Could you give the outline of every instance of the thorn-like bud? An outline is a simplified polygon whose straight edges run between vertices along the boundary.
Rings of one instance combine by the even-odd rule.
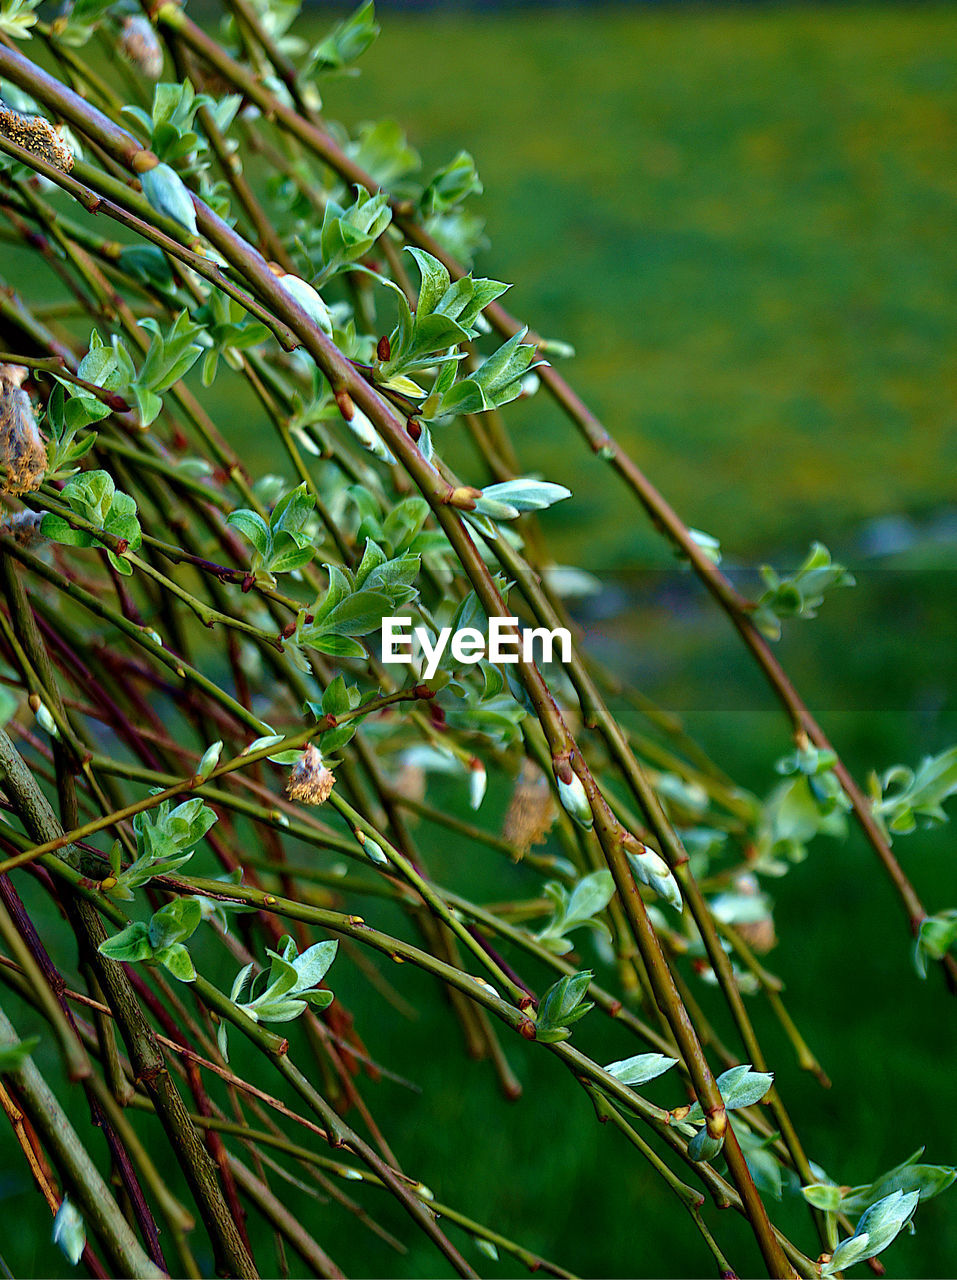
[[[388,361],[391,357],[391,348],[388,336],[384,335],[378,339],[377,348],[377,357],[383,362]]]
[[[74,155],[63,136],[61,126],[54,125],[42,116],[23,114],[5,106],[0,106],[0,134],[30,153],[65,173],[70,173],[74,164]]]
[[[335,780],[334,773],[324,764],[320,751],[310,742],[304,749],[302,755],[292,768],[286,784],[286,793],[292,799],[311,805],[320,805],[326,801],[332,792]]]

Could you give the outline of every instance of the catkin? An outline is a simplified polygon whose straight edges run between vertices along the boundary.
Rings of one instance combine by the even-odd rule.
[[[119,43],[121,51],[129,58],[130,62],[150,80],[159,80],[162,75],[164,66],[163,51],[154,29],[148,19],[140,15],[131,15],[124,20]]]
[[[47,453],[46,444],[39,430],[30,398],[22,386],[28,371],[20,366],[0,365],[0,461],[5,469],[5,475],[0,482],[1,491],[17,495],[25,493],[38,487],[47,469]]]
[[[286,784],[286,793],[292,799],[308,805],[320,805],[327,800],[332,791],[335,780],[333,773],[324,763],[320,752],[311,742],[305,748],[299,760],[294,764]]]
[[[24,508],[23,510],[10,514],[0,526],[3,532],[8,533],[18,545],[28,549],[44,541],[41,531],[43,513]]]
[[[74,155],[62,136],[61,127],[52,124],[42,116],[22,114],[0,103],[0,134],[30,153],[66,173],[72,170],[74,163]]]
[[[556,810],[552,790],[544,773],[530,761],[524,760],[504,820],[503,837],[514,845],[518,854],[523,855],[534,845],[543,844],[555,820]]]

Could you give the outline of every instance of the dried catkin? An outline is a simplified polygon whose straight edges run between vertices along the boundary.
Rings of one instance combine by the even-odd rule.
[[[331,793],[335,782],[334,773],[324,764],[320,751],[313,745],[308,743],[299,759],[293,766],[286,784],[287,795],[292,799],[311,805],[320,805],[326,801]]]
[[[131,15],[124,20],[120,38],[120,48],[138,70],[150,80],[159,80],[162,75],[164,63],[163,51],[154,29],[148,19],[139,15]]]
[[[556,818],[556,809],[551,787],[546,775],[527,758],[523,763],[504,819],[503,836],[523,855],[533,846],[544,842]]]
[[[5,469],[5,476],[0,482],[1,491],[17,495],[25,493],[37,488],[47,470],[47,449],[37,425],[32,404],[22,386],[28,371],[20,366],[0,365],[0,461]]]
[[[72,170],[75,156],[61,134],[61,127],[52,124],[42,116],[22,114],[0,103],[0,134],[30,153],[66,173]]]

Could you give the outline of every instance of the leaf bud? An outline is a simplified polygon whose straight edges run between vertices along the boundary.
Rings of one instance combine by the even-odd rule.
[[[381,847],[375,840],[368,836],[360,829],[356,828],[354,832],[356,839],[370,860],[380,865],[389,865],[389,861]]]
[[[457,486],[452,490],[447,499],[447,504],[464,510],[471,511],[475,509],[477,499],[481,498],[482,491],[471,486]]]
[[[205,752],[197,769],[196,778],[204,783],[219,761],[223,748],[223,740],[217,740]]]

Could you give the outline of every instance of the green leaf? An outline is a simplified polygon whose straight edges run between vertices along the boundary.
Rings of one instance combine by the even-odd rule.
[[[421,279],[416,315],[417,323],[434,311],[436,306],[449,288],[451,282],[449,272],[441,262],[432,255],[424,250],[410,246],[407,251],[414,257],[419,268]]]
[[[708,1134],[707,1127],[701,1127],[688,1142],[688,1155],[694,1162],[700,1162],[712,1159],[719,1154],[723,1146],[723,1138],[715,1138]]]
[[[94,539],[88,533],[74,528],[62,517],[50,512],[43,514],[40,527],[42,535],[52,541],[62,545],[81,547],[91,547],[94,543]]]
[[[948,819],[942,803],[957,793],[957,746],[953,746],[937,755],[925,757],[915,771],[902,766],[896,766],[886,772],[881,780],[882,798],[874,807],[875,814],[886,822],[893,833],[909,833],[916,829],[919,824],[926,827],[944,824]]]
[[[842,1196],[841,1189],[835,1184],[828,1183],[824,1184],[812,1184],[801,1188],[802,1194],[807,1202],[814,1207],[826,1212],[837,1213],[841,1210]]]
[[[735,1133],[744,1154],[748,1168],[759,1192],[770,1196],[777,1200],[782,1200],[784,1181],[782,1166],[774,1155],[771,1149],[778,1136],[776,1133],[763,1138],[751,1132],[746,1125],[737,1124]]]
[[[483,190],[473,159],[469,152],[462,150],[449,163],[434,174],[423,192],[419,204],[426,216],[446,213],[473,194],[481,194]]]
[[[944,957],[957,941],[957,911],[951,910],[924,919],[921,923],[915,944],[914,957],[915,968],[922,979],[927,977],[927,958],[939,961]]]
[[[755,1072],[750,1064],[742,1064],[728,1070],[718,1077],[716,1082],[727,1110],[739,1109],[753,1105],[762,1099],[773,1085],[773,1073]],[[704,1115],[700,1103],[695,1102],[686,1118],[688,1123],[703,1123]]]
[[[395,189],[398,180],[419,168],[421,162],[418,153],[409,145],[404,132],[398,123],[391,119],[383,119],[376,122],[365,122],[359,125],[356,139],[345,146],[346,153],[383,188]]]
[[[487,486],[475,503],[475,511],[496,518],[513,518],[500,513],[498,509],[504,507],[519,513],[543,509],[572,496],[570,491],[565,486],[548,482],[522,479],[503,482]]]
[[[179,982],[194,982],[197,975],[193,962],[187,949],[180,943],[173,943],[168,946],[156,949],[154,959],[162,964]]]
[[[371,573],[380,566],[387,563],[387,557],[377,543],[370,538],[367,538],[362,559],[355,572],[355,582],[357,587],[362,587]]]
[[[647,1053],[610,1063],[604,1069],[623,1083],[630,1086],[640,1085],[658,1077],[677,1064],[677,1060],[658,1053]]]
[[[335,70],[340,69],[357,59],[373,42],[381,30],[375,20],[373,0],[366,0],[348,17],[334,27],[326,37],[315,46],[310,55],[312,65],[319,71]]]
[[[61,494],[73,511],[95,525],[102,527],[105,523],[112,505],[115,489],[112,477],[105,471],[97,470],[83,473],[68,482]]]
[[[230,513],[227,517],[226,523],[237,530],[255,549],[264,562],[267,558],[271,547],[271,533],[264,519],[256,512],[246,509],[239,509]]]
[[[218,740],[207,749],[202,757],[195,776],[201,781],[205,781],[216,767],[221,756],[223,748],[223,740]]]
[[[343,676],[339,674],[332,680],[323,693],[320,711],[324,714],[338,716],[359,706],[361,695],[357,686],[351,686],[347,687]]]
[[[345,209],[333,200],[327,202],[319,234],[319,284],[324,283],[336,273],[365,255],[392,222],[387,193],[370,194],[363,189],[358,192],[355,203]]]
[[[121,932],[104,940],[97,949],[104,956],[117,962],[128,963],[151,960],[153,956],[153,949],[149,941],[148,926],[142,922],[134,922]]]
[[[920,1197],[917,1191],[906,1193],[898,1190],[871,1206],[858,1222],[853,1236],[841,1242],[833,1254],[830,1262],[822,1268],[822,1277],[830,1277],[856,1263],[874,1257],[890,1245],[914,1214]]]
[[[135,245],[123,248],[119,254],[117,261],[122,270],[141,282],[161,290],[171,290],[176,286],[168,260],[162,250],[152,245]],[[81,372],[80,376],[89,379],[87,374]]]
[[[536,1039],[545,1043],[552,1043],[566,1040],[570,1034],[569,1028],[594,1006],[590,1003],[584,1003],[584,997],[590,983],[594,977],[593,971],[587,970],[565,976],[548,989],[540,1002],[536,1027]]]
[[[196,897],[181,897],[173,900],[153,914],[148,927],[149,942],[156,951],[184,941],[192,936],[202,919],[201,905]]]
[[[882,1176],[870,1185],[853,1188],[842,1196],[841,1210],[849,1214],[859,1213],[896,1191],[906,1193],[917,1192],[921,1200],[930,1199],[948,1189],[957,1178],[957,1168],[950,1166],[939,1166],[916,1163],[924,1149],[920,1148],[911,1157]]]
[[[359,636],[377,630],[383,617],[387,616],[392,606],[391,598],[383,593],[365,590],[356,592],[337,605],[322,621],[320,634],[327,635]]]
[[[296,990],[301,991],[313,987],[323,979],[334,961],[338,950],[338,942],[332,939],[311,945],[292,962],[298,976]]]
[[[38,16],[35,11],[39,5],[39,0],[3,0],[0,4],[0,31],[14,39],[31,39],[30,28],[35,25]]]
[[[820,543],[815,542],[804,562],[794,574],[782,579],[769,565],[762,566],[761,572],[767,588],[757,602],[751,616],[756,626],[770,639],[777,640],[781,635],[781,620],[793,617],[814,618],[827,593],[838,587],[855,585],[855,578],[844,566],[832,562],[828,549]]]

